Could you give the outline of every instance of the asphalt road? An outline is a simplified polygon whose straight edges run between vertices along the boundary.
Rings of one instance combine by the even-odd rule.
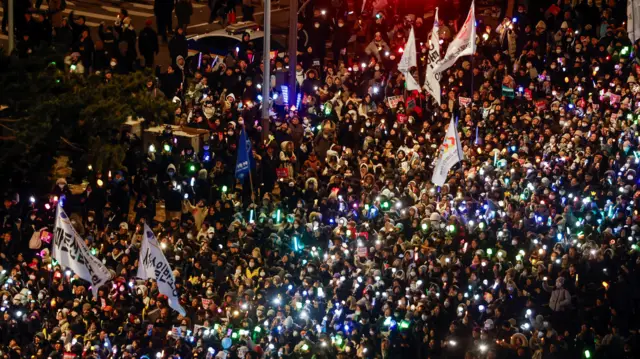
[[[64,12],[67,16],[72,10],[76,16],[81,15],[86,17],[86,23],[90,28],[94,41],[98,39],[98,27],[102,21],[107,25],[114,23],[121,7],[127,8],[134,27],[138,33],[143,27],[146,19],[152,19],[155,27],[155,17],[153,11],[153,0],[118,1],[114,0],[67,0],[67,7]],[[197,2],[193,0],[193,14],[186,34],[200,34],[223,28],[218,22],[208,23],[210,11],[206,1]],[[273,27],[288,28],[288,0],[281,0],[280,5],[272,6],[272,23]],[[161,44],[161,50],[156,59],[156,64],[165,65],[170,63],[167,44]],[[264,13],[261,6],[256,8],[254,14],[257,21],[261,24]],[[6,34],[0,34],[0,46],[6,47],[8,43],[8,38]],[[241,7],[239,5],[236,12],[238,20],[242,19]],[[174,13],[173,22],[173,27],[177,26],[177,20]],[[46,8],[47,0],[44,0],[41,9]],[[2,7],[0,7],[0,15],[4,16]]]

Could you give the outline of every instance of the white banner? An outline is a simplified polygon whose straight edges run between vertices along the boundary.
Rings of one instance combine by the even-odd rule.
[[[459,32],[454,39],[449,45],[446,53],[444,57],[436,66],[435,71],[438,72],[443,72],[454,64],[459,57],[471,55],[475,52],[476,34],[475,14],[474,7],[474,2],[472,2],[468,16]]]
[[[69,218],[61,207],[58,205],[54,231],[54,239],[52,247],[52,258],[59,262],[62,267],[70,269],[81,278],[91,283],[91,289],[94,296],[96,296],[99,288],[111,279],[111,274],[105,265],[99,260],[91,254],[89,249],[83,240],[73,227]]]
[[[436,65],[440,60],[440,54],[438,8],[436,8],[433,30],[432,31],[429,42],[429,50],[427,60],[426,76],[425,77],[424,89],[431,94],[437,103],[441,105],[441,90],[439,82],[440,78],[440,73],[434,71]]]
[[[433,172],[432,181],[436,185],[441,186],[445,183],[448,173],[452,166],[459,162],[463,159],[463,151],[460,143],[456,126],[453,117],[452,117],[440,150],[440,154]]]
[[[636,0],[627,0],[627,30],[629,38],[633,42],[637,41],[640,36],[640,1]]]
[[[167,260],[163,253],[157,240],[154,234],[145,222],[144,229],[144,236],[141,247],[137,277],[143,279],[153,279],[157,281],[158,288],[160,293],[167,296],[170,307],[182,315],[186,315],[186,313],[179,303],[178,294],[175,284],[175,278]]]
[[[413,77],[408,71],[404,72],[403,73],[405,77],[405,82],[407,91],[413,91],[415,90],[420,91],[420,87],[416,80]]]
[[[417,54],[415,42],[415,37],[413,28],[412,27],[401,58],[398,64],[398,70],[402,72],[408,72],[411,67],[417,66]]]

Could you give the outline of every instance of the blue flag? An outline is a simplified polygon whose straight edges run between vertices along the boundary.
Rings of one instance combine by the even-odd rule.
[[[254,160],[253,159],[251,142],[247,137],[244,127],[243,127],[240,134],[237,153],[237,160],[236,164],[235,177],[241,181],[244,181],[245,178],[249,173],[251,169],[255,168]]]

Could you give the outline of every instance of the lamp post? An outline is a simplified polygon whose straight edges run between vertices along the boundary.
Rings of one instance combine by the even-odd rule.
[[[289,60],[288,97],[291,102],[295,103],[297,98],[296,89],[296,75],[297,53],[297,28],[298,6],[298,0],[290,0],[289,38],[289,42],[288,46],[289,50]]]

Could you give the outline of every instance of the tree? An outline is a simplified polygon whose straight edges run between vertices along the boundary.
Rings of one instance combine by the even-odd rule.
[[[127,146],[120,136],[122,126],[129,116],[145,118],[147,124],[172,123],[176,106],[164,96],[155,96],[146,89],[147,81],[153,78],[151,73],[139,71],[128,75],[113,75],[112,81],[107,81],[100,75],[85,76],[69,73],[65,69],[62,56],[46,48],[26,59],[15,59],[0,55],[0,106],[7,107],[0,111],[0,125],[2,137],[0,144],[0,163],[3,169],[0,173],[0,184],[10,188],[29,187],[47,192],[55,178],[50,178],[50,172],[56,156],[69,156],[74,175],[79,180],[89,163],[98,171],[116,170],[121,168]]]

